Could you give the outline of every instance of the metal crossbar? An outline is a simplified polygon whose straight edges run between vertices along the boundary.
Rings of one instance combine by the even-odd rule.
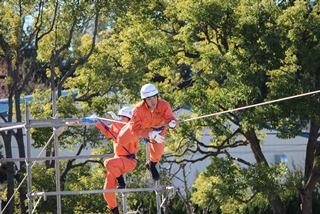
[[[158,186],[160,187],[148,188],[133,188],[117,189],[99,190],[87,190],[73,191],[69,191],[51,192],[34,192],[29,195],[33,196],[48,196],[65,195],[69,195],[88,194],[102,193],[109,192],[130,192],[153,191],[157,191],[172,190],[175,188],[172,186]]]
[[[113,154],[103,154],[101,155],[87,155],[75,156],[71,156],[47,157],[29,158],[29,160],[33,162],[33,161],[50,160],[56,160],[73,159],[86,159],[97,158],[112,157],[115,155]],[[2,158],[4,159],[0,159],[0,163],[5,162],[26,161],[25,160],[28,158]]]

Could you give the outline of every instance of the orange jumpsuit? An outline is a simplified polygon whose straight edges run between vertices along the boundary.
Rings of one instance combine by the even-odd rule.
[[[95,124],[107,138],[113,138],[114,147],[114,151],[115,157],[105,160],[104,165],[106,169],[106,177],[104,185],[104,189],[116,189],[118,183],[116,178],[125,173],[131,172],[136,166],[137,162],[135,159],[126,157],[128,153],[137,155],[138,149],[138,142],[139,138],[138,137],[130,139],[131,140],[121,143],[122,144],[117,143],[114,137],[117,137],[121,129],[125,124],[118,123],[114,123],[109,126],[109,131],[105,130],[105,129],[100,123]],[[103,194],[106,201],[110,210],[118,206],[116,199],[116,194],[113,192],[105,192]],[[126,147],[127,151],[123,148]]]
[[[133,108],[132,117],[129,123],[125,125],[119,134],[117,140],[117,142],[121,143],[129,141],[132,138],[138,137],[142,137],[149,138],[149,132],[155,131],[153,128],[159,128],[164,126],[163,130],[160,134],[165,137],[166,129],[166,125],[172,120],[176,120],[173,114],[170,104],[166,101],[162,99],[158,99],[157,105],[153,112],[149,109],[145,101],[141,101]],[[153,141],[150,145],[150,160],[153,162],[159,162],[161,159],[164,147],[164,143],[157,143]]]

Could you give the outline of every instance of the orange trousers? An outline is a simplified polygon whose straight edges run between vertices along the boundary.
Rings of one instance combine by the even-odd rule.
[[[150,143],[150,160],[153,162],[159,162],[161,160],[163,151],[164,149],[164,143]]]
[[[105,160],[104,165],[106,169],[106,177],[104,185],[104,190],[111,189],[116,189],[118,183],[116,179],[116,178],[125,173],[129,173],[133,171],[133,170],[136,166],[137,162],[135,159],[124,157],[126,156],[115,156],[115,157]],[[104,198],[107,203],[109,209],[112,209],[118,206],[118,204],[116,200],[116,196],[115,192],[106,192],[104,193],[103,194]]]
[[[117,143],[121,144],[122,145],[126,145],[124,144],[133,140],[131,139],[135,139],[140,137],[134,133],[133,134],[130,130],[130,124],[128,123],[122,128],[117,137]],[[150,143],[150,160],[153,162],[158,162],[161,160],[164,149],[164,143],[157,143],[156,141],[152,140],[150,141],[153,143]],[[165,131],[167,130],[163,130],[161,133],[162,136],[165,136]]]

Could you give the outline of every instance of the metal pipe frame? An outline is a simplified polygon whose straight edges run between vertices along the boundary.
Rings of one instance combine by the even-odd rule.
[[[160,187],[148,188],[135,188],[117,189],[99,190],[87,190],[73,191],[69,191],[43,192],[34,192],[30,195],[33,196],[48,196],[65,195],[69,195],[88,194],[102,193],[109,192],[130,192],[153,191],[159,191],[172,190],[175,188],[172,186],[158,186]]]
[[[0,123],[0,132],[15,129],[24,128],[26,132],[27,140],[27,154],[26,158],[4,158],[0,159],[0,163],[5,162],[25,161],[27,163],[28,193],[27,192],[29,214],[33,213],[33,207],[32,198],[36,196],[43,196],[44,200],[46,200],[47,196],[57,196],[57,213],[61,214],[61,196],[64,195],[87,194],[101,193],[108,192],[122,192],[124,195],[129,192],[154,191],[156,192],[157,204],[157,214],[161,213],[161,204],[159,192],[166,190],[172,190],[175,188],[172,186],[159,186],[159,182],[156,182],[156,187],[152,188],[132,188],[124,189],[102,190],[93,190],[71,191],[60,191],[60,183],[55,184],[58,191],[54,192],[32,192],[32,185],[31,164],[33,161],[46,160],[76,159],[87,159],[96,158],[113,157],[113,154],[96,155],[74,156],[59,156],[51,157],[45,157],[31,158],[31,142],[29,129],[33,127],[36,128],[44,127],[65,126],[90,126],[95,124],[93,124],[81,121],[81,118],[53,119],[37,120],[29,119],[28,106],[26,102],[26,123],[19,122],[15,123],[11,122],[7,123]],[[55,136],[55,141],[57,147],[58,145],[57,136]],[[149,149],[147,145],[147,154],[149,153],[148,149]],[[60,168],[59,167],[58,163],[56,167]],[[123,208],[126,210],[126,207]],[[126,197],[125,202],[126,204]]]
[[[68,156],[50,157],[43,157],[33,158],[29,158],[29,160],[33,161],[50,160],[56,160],[73,159],[88,159],[97,158],[112,157],[115,155],[113,154],[104,154],[100,155],[92,155],[74,156]],[[0,163],[7,162],[26,161],[26,158],[1,158],[0,161]]]
[[[30,117],[29,116],[28,103],[26,103],[25,106],[26,111],[25,114],[26,121],[25,130],[27,138],[27,146],[26,151],[27,149],[26,156],[27,175],[28,179],[27,180],[27,186],[28,190],[27,194],[28,204],[28,208],[29,214],[32,214],[33,206],[32,197],[30,196],[32,192],[32,176],[31,159],[30,161],[31,155],[31,143],[30,126],[29,121]]]

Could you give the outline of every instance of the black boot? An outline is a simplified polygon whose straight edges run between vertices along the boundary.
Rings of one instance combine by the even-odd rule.
[[[160,176],[156,168],[156,166],[157,162],[148,161],[146,164],[146,168],[151,171],[152,176],[154,180],[159,180],[160,178]]]
[[[120,214],[119,209],[118,211],[118,207],[114,207],[116,208],[111,209],[112,213],[115,214]]]
[[[117,190],[118,189],[122,189],[126,188],[126,186],[123,176],[122,175],[116,178],[118,182]]]

